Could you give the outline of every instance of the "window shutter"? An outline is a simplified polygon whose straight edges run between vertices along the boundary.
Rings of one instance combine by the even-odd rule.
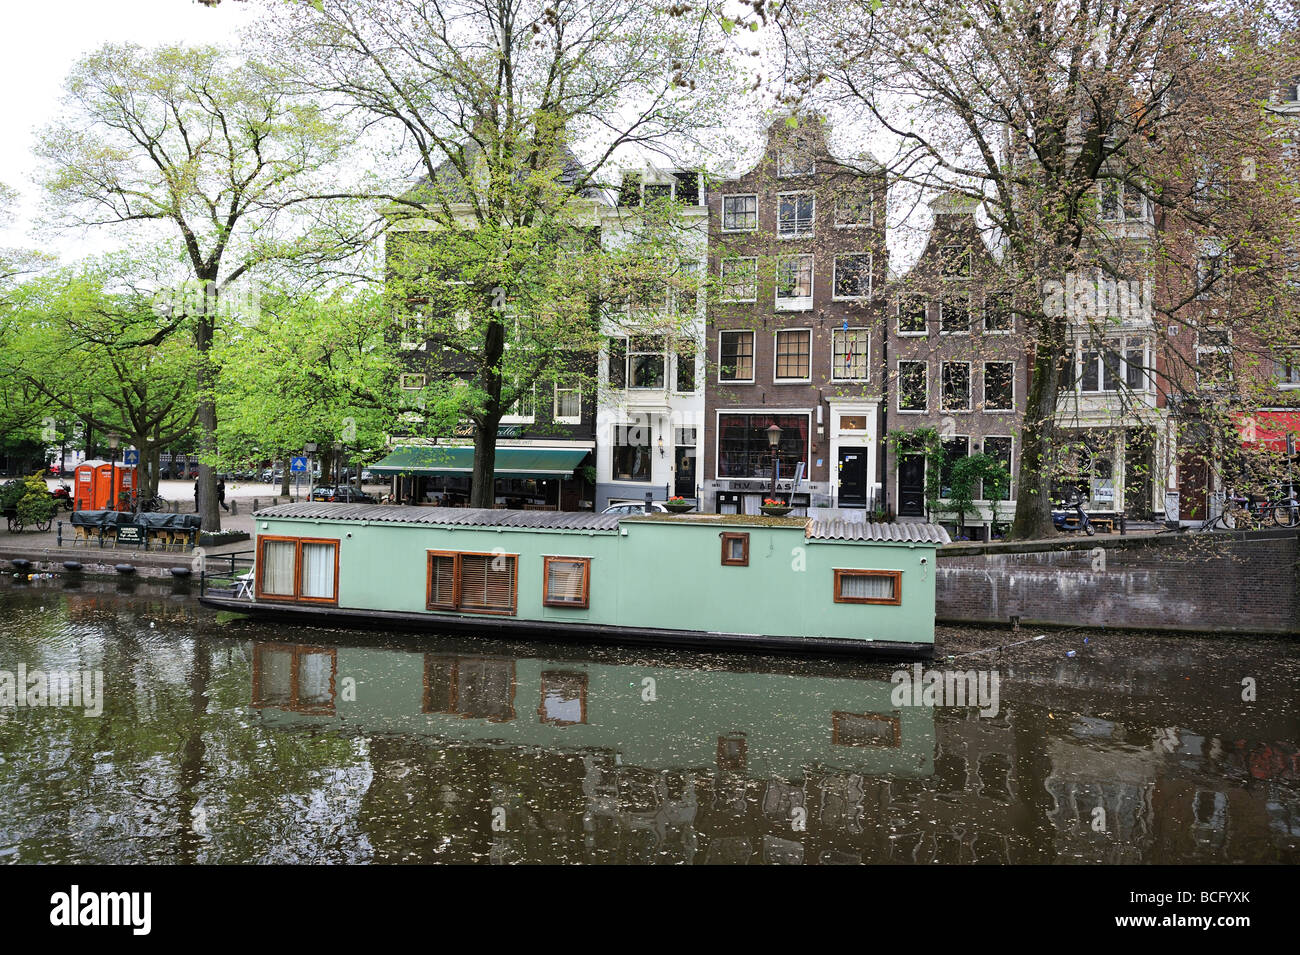
[[[514,612],[515,555],[461,555],[460,601],[462,609],[482,609]]]
[[[429,608],[455,609],[455,557],[451,555],[430,555]]]
[[[584,594],[585,561],[574,560],[552,559],[547,562],[548,573],[546,599],[547,603],[581,605],[585,603]]]

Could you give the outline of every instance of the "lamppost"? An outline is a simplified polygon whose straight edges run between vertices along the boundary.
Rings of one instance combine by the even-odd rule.
[[[770,498],[775,500],[777,489],[778,455],[779,444],[782,436],[782,429],[774,423],[766,431],[768,443],[772,454],[771,485]]]
[[[110,493],[109,510],[117,510],[116,469],[116,456],[120,441],[120,436],[115,432],[111,432],[107,438],[111,451],[110,487],[111,491]]]
[[[304,454],[307,458],[307,472],[309,491],[309,499],[312,497],[310,490],[313,484],[314,478],[313,458],[317,449],[317,444],[313,442],[306,442],[304,445]]]

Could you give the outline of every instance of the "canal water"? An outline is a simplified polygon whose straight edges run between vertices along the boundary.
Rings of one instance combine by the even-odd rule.
[[[919,674],[909,665],[712,654],[267,625],[204,610],[171,584],[0,580],[0,861],[12,863],[285,862],[824,864],[881,863],[1300,863],[1300,646],[1292,641],[1066,631],[1035,641],[1033,632],[943,630],[940,655]],[[909,680],[930,670],[976,671],[986,694],[977,700],[912,696]],[[996,653],[981,649],[1026,640]]]

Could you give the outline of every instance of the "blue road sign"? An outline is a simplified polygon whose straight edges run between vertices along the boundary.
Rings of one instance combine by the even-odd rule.
[[[291,458],[290,472],[305,472],[307,469],[307,458],[304,456],[297,456]]]
[[[139,451],[134,449],[128,449],[123,452],[123,466],[134,466],[139,464]]]

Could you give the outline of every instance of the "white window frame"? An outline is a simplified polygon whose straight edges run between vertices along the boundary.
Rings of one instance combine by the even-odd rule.
[[[789,327],[777,329],[773,333],[773,351],[772,380],[775,385],[809,383],[812,378],[814,335],[811,327]],[[808,341],[808,375],[801,378],[779,377],[777,373],[778,362],[779,336],[784,333],[800,333],[806,333]]]
[[[1284,356],[1275,360],[1277,370],[1274,376],[1278,389],[1286,391],[1300,389],[1300,353],[1290,356]]]
[[[723,293],[719,300],[723,302],[752,303],[757,302],[758,284],[758,260],[756,256],[733,256],[720,259],[720,282]],[[736,298],[728,297],[730,286],[727,281],[726,267],[728,263],[734,263],[748,261],[753,264],[753,279],[752,296],[745,298]]]
[[[1211,324],[1198,327],[1196,335],[1196,382],[1198,388],[1211,387],[1225,387],[1235,380],[1235,368],[1232,360],[1233,356],[1232,331],[1230,327],[1216,324]],[[1227,367],[1228,373],[1226,381],[1216,382],[1203,382],[1200,368],[1202,363],[1202,355],[1218,354],[1227,356]],[[1202,331],[1222,331],[1227,339],[1226,344],[1201,346],[1201,335]]]
[[[626,390],[630,392],[660,392],[668,389],[668,378],[670,367],[668,354],[669,342],[669,336],[665,334],[645,333],[630,333],[627,338],[627,344],[625,352],[625,374]],[[659,386],[639,386],[634,383],[633,364],[633,355],[652,356],[657,354],[663,363],[663,384]],[[635,338],[660,338],[665,348],[658,352],[639,350],[634,351],[631,344]]]
[[[404,391],[418,391],[427,386],[427,375],[423,373],[401,373],[399,383],[400,389]],[[409,384],[410,381],[418,380],[418,384]]]
[[[982,372],[983,400],[981,404],[981,409],[984,413],[995,414],[1006,414],[1015,412],[1017,405],[1017,390],[1016,386],[1017,372],[1017,363],[1013,360],[987,360],[982,363]],[[988,367],[994,364],[1011,366],[1011,391],[1010,406],[1005,408],[993,408],[988,405]]]
[[[834,227],[838,229],[864,229],[873,227],[876,201],[875,190],[867,188],[865,198],[868,209],[866,222],[846,222],[841,220],[841,200],[846,198],[838,192],[835,199],[834,220]]]
[[[807,166],[791,170],[787,168],[792,154],[798,150],[787,147],[778,149],[776,157],[776,175],[778,179],[803,178],[815,176],[816,172],[816,162],[810,156],[807,161]]]
[[[1008,495],[1006,499],[999,499],[996,503],[1004,505],[1016,500],[1013,488],[1017,474],[1014,469],[1015,457],[1015,439],[1013,435],[1002,435],[988,434],[981,439],[981,453],[989,454],[987,443],[990,439],[1006,439],[1010,444],[1010,451],[1008,456],[1007,467],[1009,476],[1008,489]],[[980,494],[983,495],[985,489],[983,479],[980,483]],[[987,502],[993,500],[983,496],[975,500]]]
[[[799,190],[777,194],[777,239],[792,240],[813,237],[815,234],[816,210],[816,192],[812,190]],[[797,210],[798,206],[796,201],[795,231],[789,232],[784,231],[782,227],[781,207],[783,199],[792,197],[797,198],[804,196],[812,197],[812,209],[807,230],[802,232],[797,229],[798,221]]]
[[[782,255],[777,258],[777,270],[774,291],[774,308],[779,311],[804,311],[812,309],[815,291],[815,256],[811,253],[798,253],[791,255]],[[782,296],[783,267],[787,261],[807,259],[808,283],[808,296]]]
[[[1151,224],[1154,220],[1152,204],[1147,196],[1139,189],[1124,181],[1112,178],[1098,180],[1098,214],[1100,221],[1108,223],[1140,223]],[[1110,186],[1114,186],[1117,206],[1117,216],[1107,217],[1105,207],[1105,190]],[[1137,216],[1129,216],[1127,212],[1126,199],[1130,190],[1137,195],[1141,203],[1141,213]]]
[[[899,359],[896,363],[896,387],[895,391],[896,413],[901,414],[929,414],[929,361],[916,359]],[[901,368],[903,364],[915,365],[919,364],[925,367],[924,407],[918,409],[905,409],[901,407],[901,399],[903,390]]]
[[[1138,393],[1150,392],[1154,386],[1151,375],[1152,343],[1142,336],[1143,366],[1143,387],[1136,389],[1128,387],[1128,338],[1137,336],[1121,336],[1106,339],[1102,342],[1083,340],[1079,342],[1076,351],[1075,369],[1076,373],[1074,390],[1081,395],[1112,395],[1127,391]],[[1096,350],[1097,357],[1098,389],[1083,388],[1084,355],[1091,350]],[[1122,385],[1118,388],[1106,389],[1105,353],[1109,350],[1117,355],[1116,376]],[[1219,349],[1211,348],[1206,351]]]
[[[669,341],[668,346],[672,361],[670,385],[669,389],[675,394],[684,395],[691,395],[699,393],[701,380],[699,360],[703,350],[701,341],[691,336],[681,336]],[[678,377],[678,367],[682,360],[679,345],[688,341],[692,344],[692,351],[691,359],[692,367],[692,379],[695,387],[689,391],[683,391],[677,387]]]
[[[870,299],[873,293],[874,285],[874,254],[869,251],[863,250],[861,251],[846,251],[836,252],[833,257],[832,282],[832,301],[861,301]],[[863,294],[850,296],[838,294],[838,270],[840,258],[847,256],[865,256],[868,261],[867,291]]]
[[[969,335],[973,333],[974,325],[973,314],[971,308],[971,294],[963,292],[961,296],[949,296],[939,299],[939,332],[940,336]],[[954,303],[958,297],[964,299],[966,304],[967,324],[965,328],[957,331],[944,331],[944,313],[950,301]]]
[[[755,192],[754,193],[722,195],[721,216],[722,225],[720,231],[724,233],[732,234],[754,232],[758,230],[759,212],[759,195]],[[727,201],[738,199],[754,199],[754,226],[749,228],[730,228],[726,226],[727,218]]]
[[[943,360],[939,361],[939,413],[969,413],[973,408],[973,376],[972,361]],[[962,365],[966,367],[967,373],[967,406],[958,408],[946,407],[944,403],[944,371],[946,367],[951,365]]]
[[[1013,300],[1012,294],[1008,292],[998,292],[985,292],[983,311],[981,318],[981,333],[987,335],[1012,335],[1015,330],[1015,311],[1011,304]],[[988,325],[989,308],[991,300],[1004,296],[1008,303],[1007,313],[1009,318],[1009,327],[1005,329],[990,329]]]
[[[899,337],[910,337],[919,338],[928,337],[929,331],[929,310],[930,300],[924,296],[918,295],[906,295],[905,298],[917,298],[921,300],[925,320],[923,331],[906,331],[902,330],[900,322],[904,306],[904,298],[900,298],[896,304],[896,332]]]
[[[964,440],[965,444],[965,457],[971,456],[972,452],[972,436],[968,434],[953,434],[946,436],[940,436],[940,443],[941,447],[945,444],[953,441]],[[939,500],[952,500],[943,496],[942,477],[942,467],[940,468],[939,489]]]
[[[560,381],[554,382],[552,420],[557,424],[580,424],[582,408],[582,389],[580,383],[573,387],[561,387]],[[578,408],[578,416],[560,416],[559,409],[560,391],[573,391],[577,392]]]
[[[536,416],[537,394],[536,382],[531,386],[532,392],[532,397],[531,402],[533,413],[528,415],[518,414],[519,403],[517,399],[512,412],[502,415],[501,422],[511,424],[530,424],[535,422]]]
[[[866,382],[870,380],[871,355],[871,339],[870,328],[866,326],[851,326],[846,329],[842,327],[832,329],[831,354],[831,380],[837,382]],[[836,336],[842,335],[846,332],[866,332],[866,355],[864,363],[865,373],[862,377],[841,377],[837,374],[836,353]]]
[[[722,385],[741,384],[754,384],[756,372],[756,334],[753,330],[743,329],[720,329],[718,335],[718,372],[717,382]],[[740,378],[724,379],[721,375],[723,364],[723,354],[722,345],[723,337],[728,334],[749,335],[751,340],[751,376],[747,378]]]

